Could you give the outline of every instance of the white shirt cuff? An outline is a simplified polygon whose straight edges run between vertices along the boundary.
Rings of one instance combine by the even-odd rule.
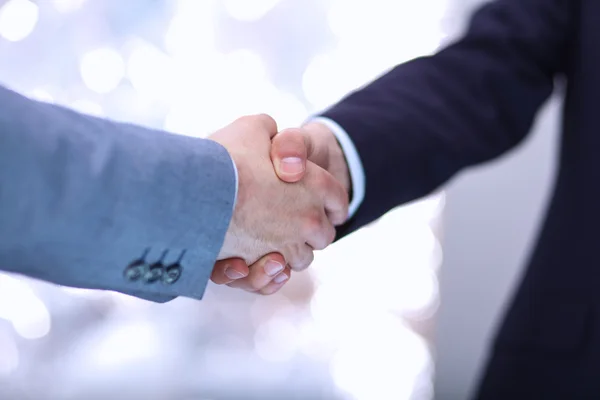
[[[235,208],[237,200],[238,193],[239,179],[237,167],[232,157],[230,156],[232,163],[235,175],[235,192],[233,204],[233,211],[235,211]]]
[[[357,149],[346,131],[336,122],[328,118],[322,117],[315,117],[309,121],[320,123],[328,127],[335,136],[345,156],[349,171],[352,185],[352,198],[349,207],[349,218],[353,217],[359,207],[364,200],[366,183],[364,168],[359,156]]]

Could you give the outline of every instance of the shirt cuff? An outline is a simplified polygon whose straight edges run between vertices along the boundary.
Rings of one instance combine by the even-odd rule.
[[[239,179],[237,167],[232,157],[230,156],[234,171],[235,177],[235,193],[233,203],[233,212],[235,212],[235,209],[237,201],[238,191],[239,183]]]
[[[345,156],[349,171],[352,185],[352,198],[349,207],[349,218],[353,217],[364,199],[366,186],[366,181],[364,168],[357,150],[352,140],[346,131],[336,122],[328,118],[322,117],[315,117],[309,121],[320,123],[328,127],[332,132],[336,138]]]

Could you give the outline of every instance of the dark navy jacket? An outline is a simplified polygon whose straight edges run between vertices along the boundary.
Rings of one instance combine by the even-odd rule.
[[[566,81],[566,97],[563,115],[559,169],[550,206],[536,246],[523,279],[497,336],[487,368],[476,395],[478,399],[600,399],[600,0],[497,0],[484,6],[474,15],[468,31],[463,38],[433,56],[417,59],[398,66],[371,84],[352,94],[323,114],[339,123],[348,133],[358,149],[366,173],[366,196],[355,216],[338,232],[340,237],[374,220],[392,208],[430,193],[462,169],[498,157],[521,142],[529,131],[538,109],[551,93],[556,80]]]

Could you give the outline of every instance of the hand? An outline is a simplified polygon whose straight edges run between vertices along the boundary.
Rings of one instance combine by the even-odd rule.
[[[287,182],[296,182],[304,176],[306,168],[307,159],[330,172],[342,185],[348,194],[350,187],[350,180],[348,168],[342,151],[334,135],[325,125],[317,123],[311,123],[302,128],[286,130],[275,136],[271,149],[271,158],[279,178]],[[234,259],[217,262],[213,271],[213,282],[220,284],[228,284],[233,287],[240,287],[263,294],[271,294],[277,292],[285,283],[292,273],[287,269],[279,275],[275,275],[276,280],[266,272],[265,267],[269,261],[277,262],[282,259],[281,255],[273,253],[263,257],[260,261],[251,266],[251,270],[241,259]]]
[[[271,157],[276,172],[280,179],[286,182],[297,182],[303,178],[307,160],[328,171],[343,187],[347,194],[350,190],[350,179],[349,170],[342,150],[334,134],[326,125],[316,122],[312,122],[301,128],[284,130],[272,140]]]
[[[332,175],[310,162],[305,163],[303,180],[292,185],[285,183],[278,179],[269,158],[271,142],[277,131],[276,123],[269,116],[260,115],[241,118],[208,138],[221,144],[228,150],[238,169],[238,195],[235,210],[218,259],[241,258],[248,264],[255,263],[262,255],[274,252],[280,252],[292,269],[300,270],[306,268],[313,261],[313,250],[324,248],[332,242],[335,236],[334,224],[341,224],[346,218],[348,207],[348,197],[344,189]]]

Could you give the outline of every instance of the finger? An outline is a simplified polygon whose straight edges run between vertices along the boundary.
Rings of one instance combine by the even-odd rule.
[[[271,158],[276,172],[281,180],[292,183],[298,181],[303,178],[306,167],[306,162],[313,150],[312,140],[305,134],[305,130],[300,128],[293,128],[284,130],[275,136],[272,141],[271,154]]]
[[[245,278],[250,272],[248,267],[243,259],[235,258],[222,260],[216,263],[211,274],[211,280],[216,284],[226,284],[239,279]]]
[[[282,255],[276,253],[272,253],[260,259],[250,267],[250,272],[247,277],[232,282],[228,284],[230,287],[239,288],[249,291],[258,291],[266,286],[280,273],[285,269],[285,260]]]
[[[285,284],[291,276],[291,270],[288,266],[280,273],[266,286],[262,289],[257,292],[263,295],[271,295],[279,291]]]
[[[335,240],[336,232],[335,227],[323,209],[318,217],[313,220],[306,223],[306,227],[304,232],[306,239],[306,243],[314,250],[323,250]]]
[[[315,185],[317,193],[319,194],[324,206],[327,215],[332,224],[336,226],[342,224],[347,220],[348,214],[349,201],[348,194],[343,187],[331,174],[310,162],[307,162],[307,174],[310,174],[311,178],[309,185]]]
[[[314,259],[313,248],[306,244],[291,246],[284,251],[285,258],[292,270],[296,271],[300,271],[308,268]]]
[[[269,132],[271,140],[278,132],[278,129],[276,121],[270,116],[266,114],[257,114],[259,115],[254,116],[266,131]]]

